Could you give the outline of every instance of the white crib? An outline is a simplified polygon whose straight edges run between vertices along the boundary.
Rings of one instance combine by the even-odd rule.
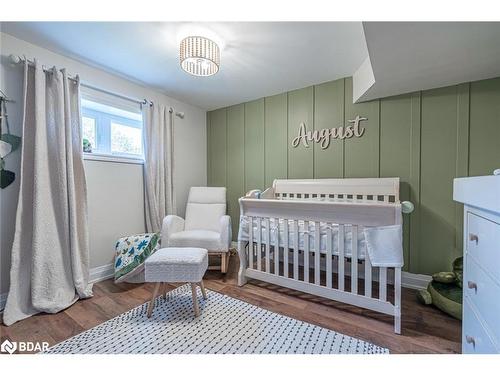
[[[250,278],[259,280],[394,316],[394,331],[400,335],[401,329],[401,267],[373,267],[366,253],[363,231],[364,227],[398,225],[402,223],[401,206],[399,199],[399,178],[365,178],[357,179],[275,180],[272,187],[263,192],[260,197],[250,196],[240,198],[240,230],[238,244],[240,263],[238,282],[241,287]],[[388,298],[387,285],[394,284],[394,298]],[[358,291],[359,280],[364,280],[364,290]],[[374,283],[378,283],[378,293],[371,294]]]

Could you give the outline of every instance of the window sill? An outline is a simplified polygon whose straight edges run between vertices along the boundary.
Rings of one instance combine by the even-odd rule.
[[[83,159],[86,160],[96,161],[109,162],[119,163],[134,164],[144,164],[144,160],[142,159],[130,157],[111,155],[98,154],[88,153],[83,153]]]

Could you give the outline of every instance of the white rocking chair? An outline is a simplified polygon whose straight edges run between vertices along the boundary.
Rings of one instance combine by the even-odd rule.
[[[226,187],[191,187],[188,198],[185,220],[178,216],[174,215],[169,215],[164,218],[162,227],[161,238],[162,247],[195,247],[207,249],[209,256],[221,256],[220,266],[212,266],[208,269],[220,269],[223,274],[227,272],[229,257],[229,251],[232,237],[230,216],[226,215]]]

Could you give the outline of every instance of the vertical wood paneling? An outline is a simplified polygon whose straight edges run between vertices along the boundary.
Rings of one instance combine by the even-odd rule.
[[[456,221],[456,213],[452,195],[453,180],[455,176],[457,156],[457,86],[427,91],[422,93],[421,164],[420,219],[420,241],[418,269],[422,272],[429,274],[439,270],[449,270],[456,245],[455,229]]]
[[[245,191],[256,189],[265,189],[264,178],[264,159],[265,155],[264,142],[264,99],[260,99],[245,104],[244,126],[245,172]]]
[[[412,95],[404,95],[381,100],[380,107],[380,177],[400,177],[400,200],[410,200],[410,180],[412,157],[411,153],[412,131],[413,124],[412,119]],[[410,262],[410,225],[408,215],[403,215],[403,222],[404,256],[405,267],[407,270]]]
[[[274,179],[287,179],[287,94],[286,93],[265,98],[265,187],[272,186]]]
[[[211,113],[210,125],[211,129],[210,138],[210,145],[211,161],[210,165],[211,171],[211,186],[226,186],[226,152],[227,148],[226,135],[226,109],[220,109]]]
[[[419,273],[418,268],[418,262],[420,243],[420,172],[421,150],[421,92],[411,94],[411,120],[412,124],[411,133],[411,141],[410,145],[411,149],[410,187],[409,191],[410,195],[410,200],[415,206],[414,212],[409,216],[410,226],[410,252],[408,269],[411,272]]]
[[[492,174],[493,170],[500,168],[500,78],[481,81],[471,83],[470,92],[470,157],[469,174],[472,176]]]
[[[304,122],[308,131],[313,129],[313,86],[294,91],[288,92],[288,178],[313,178],[313,149],[314,147],[311,143],[308,148],[301,144],[297,147],[291,147],[292,140],[297,136],[300,123]]]
[[[207,186],[212,186],[211,178],[211,161],[212,157],[211,152],[211,126],[210,124],[212,112],[207,112],[206,115],[206,123],[207,145]]]
[[[461,255],[462,207],[452,201],[452,181],[455,176],[491,174],[500,164],[500,78],[383,99],[366,103],[352,104],[352,80],[348,78],[274,96],[229,108],[210,112],[207,116],[207,176],[209,186],[228,186],[228,210],[232,217],[234,237],[236,237],[238,219],[237,200],[246,190],[270,187],[274,178],[305,178],[397,176],[401,178],[401,200],[407,199],[415,203],[415,211],[409,216],[404,215],[404,255],[406,271],[429,274],[450,268],[453,258]],[[362,138],[333,143],[325,153],[317,146],[291,148],[291,140],[297,135],[299,123],[304,121],[309,130],[345,125],[357,115],[367,117],[368,121],[362,123],[366,130]]]
[[[227,108],[227,191],[228,213],[231,217],[233,239],[236,240],[238,231],[239,217],[239,208],[238,199],[245,194],[244,177],[244,148],[240,146],[244,143],[244,105],[242,104]]]
[[[457,134],[456,151],[457,157],[456,162],[455,177],[464,177],[468,176],[469,162],[469,129],[470,107],[470,83],[457,85]],[[453,258],[455,258],[463,255],[463,205],[455,202],[455,244]]]
[[[379,171],[379,100],[363,103],[353,104],[352,99],[352,78],[345,78],[345,117],[346,125],[349,120],[353,120],[358,115],[369,119],[362,122],[362,127],[366,129],[364,135],[359,138],[353,137],[345,141],[344,165],[345,177],[378,177]]]
[[[314,130],[329,129],[335,127],[343,126],[344,122],[344,79],[337,80],[319,85],[314,87]],[[314,178],[343,178],[343,172],[344,140],[332,140],[328,148],[324,149],[317,143],[314,148]]]
[[[469,165],[469,128],[470,106],[470,84],[466,83],[457,86],[457,135],[456,152],[457,156],[456,165],[456,177],[464,177],[468,175]],[[500,130],[498,134],[500,137]],[[484,148],[485,143],[483,143]]]

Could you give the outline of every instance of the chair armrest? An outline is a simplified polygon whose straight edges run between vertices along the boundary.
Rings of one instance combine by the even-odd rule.
[[[222,250],[228,250],[230,247],[232,238],[232,234],[231,219],[229,215],[225,215],[220,218],[220,241],[222,246]]]
[[[185,220],[178,216],[174,215],[169,215],[164,218],[162,226],[161,235],[161,246],[164,247],[168,246],[169,239],[171,234],[179,232],[184,230]]]

